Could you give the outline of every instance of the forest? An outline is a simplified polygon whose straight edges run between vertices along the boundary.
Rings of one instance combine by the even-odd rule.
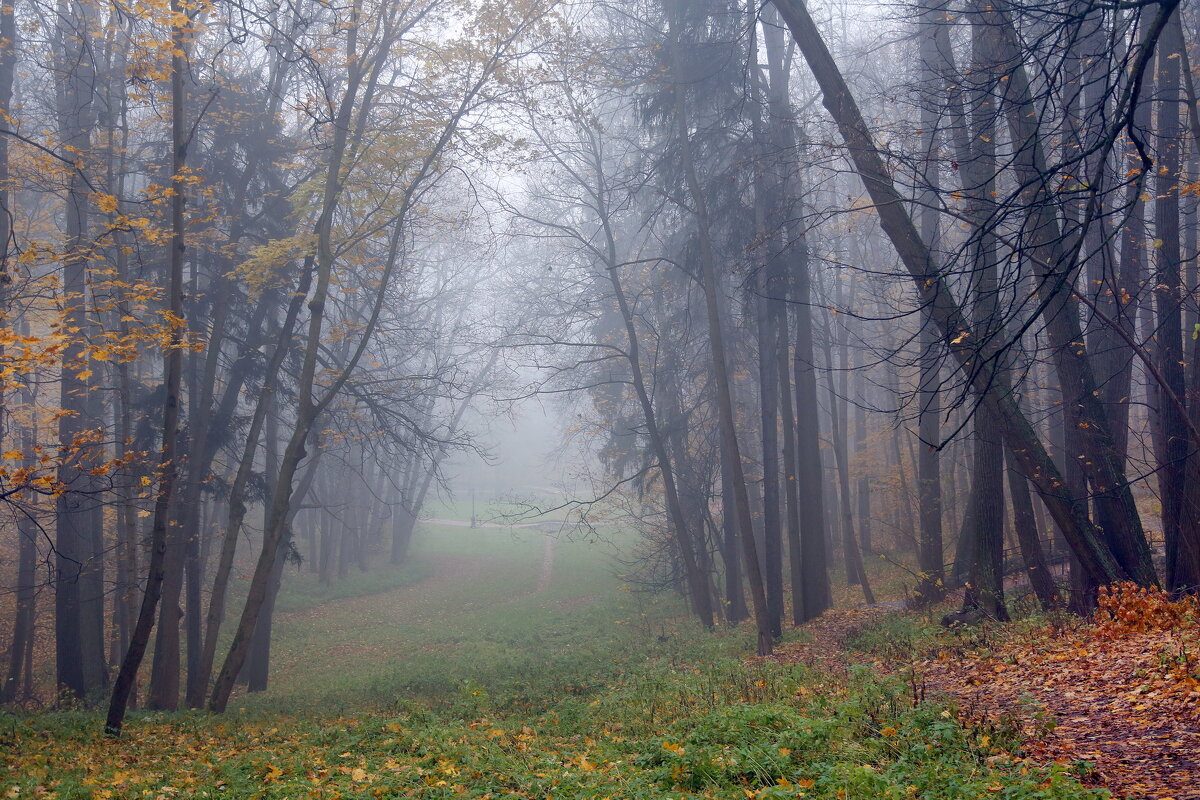
[[[8,798],[895,798],[1200,799],[1200,102],[1195,85],[1200,6],[1169,0],[0,0],[0,789]]]

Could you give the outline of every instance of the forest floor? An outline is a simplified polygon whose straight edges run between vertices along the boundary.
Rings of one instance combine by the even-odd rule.
[[[1194,601],[1173,602],[1159,593],[1135,591],[1131,587],[1104,595],[1096,623],[1087,623],[1063,614],[1037,615],[1008,624],[946,630],[932,621],[936,615],[893,614],[881,607],[830,611],[808,627],[810,639],[783,647],[772,658],[814,665],[833,673],[846,670],[866,654],[874,656],[871,668],[904,680],[914,703],[937,697],[952,701],[959,719],[979,730],[996,730],[1022,739],[1022,752],[1039,762],[1072,765],[1085,784],[1110,790],[1115,797],[1160,800],[1199,800],[1200,792],[1200,609]]]
[[[964,692],[973,679],[986,685],[1035,652],[1050,671],[1058,653],[1074,659],[1070,637],[1083,629],[1054,633],[1055,620],[1038,614],[1002,630],[945,631],[927,618],[886,607],[838,609],[787,635],[775,658],[746,658],[754,635],[748,624],[706,635],[690,621],[677,599],[644,597],[617,578],[612,543],[560,539],[549,545],[543,532],[426,525],[406,572],[349,576],[335,595],[299,575],[281,598],[270,691],[236,698],[229,715],[133,713],[122,740],[105,739],[95,709],[0,714],[0,793],[10,798],[322,798],[656,798],[819,798],[831,800],[977,800],[1090,800],[1107,795],[1101,783],[1132,797],[1190,797],[1166,784],[1119,783],[1118,763],[1099,746],[1072,750],[1055,743],[1048,717],[1061,715],[1059,731],[1071,724],[1057,707],[1037,712],[997,693],[994,708]],[[1146,673],[1137,701],[1162,722],[1180,697],[1155,682],[1161,670]],[[1111,645],[1126,635],[1114,629],[1105,633]],[[1186,643],[1183,674],[1192,669]]]
[[[910,674],[920,677],[922,691],[953,696],[963,716],[978,725],[1014,725],[1025,735],[1027,752],[1037,760],[1087,764],[1086,783],[1110,789],[1118,797],[1164,800],[1200,800],[1200,642],[1195,603],[1171,604],[1159,596],[1129,593],[1115,614],[1106,615],[1102,609],[1098,625],[1071,624],[1033,628],[1008,627],[992,632],[992,641],[963,641],[909,666]]]

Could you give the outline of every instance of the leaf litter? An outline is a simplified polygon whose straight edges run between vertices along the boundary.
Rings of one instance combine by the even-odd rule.
[[[955,703],[961,723],[984,730],[1016,726],[1024,742],[1024,755],[1038,762],[1068,765],[1089,785],[1110,790],[1114,797],[1135,800],[1200,800],[1200,602],[1194,596],[1175,600],[1162,591],[1126,584],[1101,590],[1097,614],[1091,623],[1071,625],[1052,615],[1035,626],[988,626],[967,637],[953,632],[906,665],[890,660],[875,661],[873,667],[884,673],[908,672],[915,698],[948,697]],[[832,674],[844,673],[850,665],[870,659],[847,644],[893,610],[884,605],[831,610],[802,628],[802,640],[782,646],[771,659],[801,663]]]

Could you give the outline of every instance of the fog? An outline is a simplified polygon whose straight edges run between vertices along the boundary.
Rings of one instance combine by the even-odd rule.
[[[674,599],[699,631],[747,623],[766,656],[785,631],[843,602],[929,607],[951,595],[961,619],[1006,618],[1014,592],[1043,608],[1090,612],[1100,586],[1123,580],[1189,593],[1200,583],[1200,359],[1196,358],[1200,123],[1188,54],[1198,23],[1192,5],[1007,3],[610,2],[534,0],[146,5],[5,1],[0,68],[0,239],[3,243],[0,608],[7,667],[0,702],[107,698],[110,729],[119,731],[132,697],[154,709],[226,708],[232,698],[270,688],[276,601],[301,585],[331,596],[359,582],[481,580],[450,569],[452,557],[489,559],[445,528],[491,526],[532,532],[542,573],[523,582],[549,586],[556,538],[599,544],[612,589]]]

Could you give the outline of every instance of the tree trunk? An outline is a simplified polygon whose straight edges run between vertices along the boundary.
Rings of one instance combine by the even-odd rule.
[[[247,431],[239,466],[230,490],[225,528],[213,580],[213,586],[206,616],[203,648],[194,680],[189,678],[188,705],[193,708],[202,708],[214,665],[219,632],[224,620],[226,598],[238,542],[247,509],[246,494],[252,474],[258,444],[269,410],[273,407],[281,368],[289,351],[301,309],[311,284],[311,271],[303,271],[298,286],[291,296],[284,319],[275,336],[276,343],[266,368],[254,413]],[[235,370],[248,360],[249,353],[244,353]]]
[[[863,373],[862,350],[856,352],[854,426],[855,460],[858,466],[858,473],[855,490],[857,508],[859,544],[863,554],[869,554],[873,552],[871,526],[871,489],[870,472],[868,468],[865,379]],[[903,481],[904,465],[896,448],[896,470]],[[907,492],[903,492],[901,502],[907,505],[908,501]],[[893,444],[898,445],[898,440],[893,436]]]
[[[800,134],[790,100],[786,47],[783,32],[773,8],[764,8],[763,38],[766,52],[769,83],[767,94],[771,136],[781,177],[781,216],[786,240],[779,257],[788,278],[788,306],[794,310],[792,337],[795,342],[791,371],[781,365],[781,391],[790,392],[789,371],[795,374],[794,396],[782,401],[786,413],[794,413],[795,442],[789,448],[795,460],[793,486],[797,499],[799,528],[794,541],[789,527],[792,577],[792,621],[796,626],[822,613],[832,603],[827,562],[824,480],[820,457],[818,401],[813,342],[810,274],[800,198],[802,190],[790,165],[798,159]],[[779,323],[780,346],[785,359],[788,346],[786,316]]]
[[[926,606],[940,600],[945,592],[940,454],[940,369],[942,354],[936,324],[926,307],[921,311],[918,437],[920,441],[916,466],[919,516],[918,559],[919,577],[915,592],[918,603]],[[923,190],[919,209],[920,235],[934,259],[941,241],[939,212],[936,204],[940,187],[937,156],[939,111],[933,103],[921,106]],[[922,82],[936,92],[942,79],[938,67],[949,59],[938,53],[941,47],[950,47],[937,36],[944,23],[936,9],[930,8],[922,11],[919,50]],[[941,269],[936,262],[930,265],[935,272]]]
[[[776,328],[778,333],[776,349],[777,368],[779,376],[779,399],[783,437],[784,486],[787,518],[787,538],[790,585],[792,596],[792,623],[797,626],[803,623],[803,606],[804,580],[803,569],[797,453],[797,438],[787,331],[788,327],[786,305],[777,309]]]
[[[985,11],[985,24],[999,32],[1000,58],[1010,72],[1003,85],[1010,138],[1017,144],[1013,162],[1027,202],[1029,235],[1036,241],[1030,262],[1050,294],[1043,306],[1043,317],[1069,413],[1079,420],[1073,427],[1079,433],[1083,469],[1088,478],[1107,543],[1123,570],[1141,585],[1153,585],[1157,580],[1150,551],[1104,409],[1080,328],[1078,303],[1071,293],[1077,272],[1078,238],[1074,249],[1068,247],[1053,206],[1046,177],[1049,173],[1036,121],[1037,110],[1032,100],[1027,74],[1021,61],[1012,24],[1006,12],[994,6]],[[1149,25],[1142,49],[1129,74],[1141,75],[1166,18],[1161,18]],[[1096,154],[1096,163],[1103,163],[1109,150],[1105,149]]]
[[[740,622],[749,616],[743,584],[740,532],[738,528],[732,482],[732,467],[722,441],[719,447],[721,466],[721,494],[723,550],[725,565],[725,582],[726,618],[730,625]]]
[[[185,226],[184,211],[186,192],[182,182],[171,199],[172,231],[169,252],[169,310],[181,324],[171,329],[169,345],[164,356],[165,390],[162,431],[162,457],[159,469],[160,479],[151,536],[151,558],[146,589],[131,641],[116,680],[106,720],[106,732],[114,736],[120,734],[130,695],[149,640],[163,586],[165,573],[171,504],[177,470],[177,443],[182,363],[184,310],[183,305],[183,266],[185,251]],[[172,135],[172,175],[181,176],[186,165],[188,140],[184,120],[184,70],[187,59],[187,43],[182,25],[176,23],[172,28],[171,119]],[[171,0],[171,10],[176,17],[184,16],[179,0]],[[168,617],[159,627],[175,625],[177,621]],[[178,679],[176,675],[175,690],[177,703]]]
[[[750,584],[758,636],[758,651],[761,656],[772,652],[773,645],[764,585],[754,538],[748,533],[753,530],[749,493],[743,471],[738,443],[724,337],[722,328],[714,253],[712,249],[707,201],[699,180],[692,151],[679,57],[677,0],[664,0],[669,23],[668,43],[675,87],[674,98],[674,113],[678,147],[698,229],[700,273],[705,300],[712,362],[721,435],[730,457],[731,477],[738,523],[745,557],[744,564]]]
[[[1185,475],[1189,458],[1189,439],[1184,410],[1166,398],[1167,388],[1179,399],[1186,398],[1182,333],[1182,309],[1185,290],[1181,272],[1182,259],[1179,222],[1183,132],[1180,116],[1181,109],[1186,107],[1181,72],[1184,43],[1177,6],[1162,36],[1157,54],[1156,76],[1157,122],[1157,168],[1155,176],[1155,247],[1156,265],[1153,294],[1156,317],[1154,348],[1159,375],[1168,383],[1166,388],[1155,384],[1157,432],[1158,477],[1166,558],[1165,569],[1166,586],[1171,590],[1191,588],[1200,576],[1185,568],[1181,575],[1179,559],[1184,528],[1181,517],[1184,512]],[[1187,524],[1189,532],[1196,529],[1196,524]]]
[[[275,601],[282,578],[286,551],[281,549],[273,566],[271,577],[271,589],[255,629],[254,636],[244,670],[249,692],[264,691],[268,686],[271,631]],[[266,412],[263,441],[266,496],[273,496],[275,488],[275,477],[279,472],[279,441],[278,408],[272,401]],[[309,466],[308,473],[313,473],[313,466],[320,456],[320,450]],[[264,528],[268,521],[264,518]]]
[[[1061,605],[1061,597],[1054,579],[1047,565],[1036,521],[1033,504],[1027,481],[1015,467],[1013,456],[1010,452],[1006,457],[1009,490],[1013,511],[1015,531],[1027,575],[1043,610],[1049,610]]]
[[[999,241],[988,225],[994,216],[997,191],[996,144],[996,83],[999,79],[1000,56],[995,34],[975,2],[971,3],[972,66],[968,97],[970,108],[970,158],[962,172],[969,204],[967,215],[972,222],[972,275],[975,286],[973,335],[978,343],[1005,339],[999,304]],[[1004,597],[1003,541],[1005,509],[1004,494],[1004,451],[1000,427],[991,409],[982,404],[974,412],[975,437],[973,467],[973,521],[971,563],[967,588],[963,603],[964,611],[975,610],[1000,621],[1008,620]],[[1001,352],[999,361],[977,363],[975,371],[990,373],[988,382],[1007,394],[1011,392],[1005,353]]]
[[[83,350],[75,340],[63,356],[59,404],[64,413],[58,420],[58,440],[64,454],[57,477],[66,490],[57,497],[55,519],[55,629],[57,685],[81,698],[107,683],[107,667],[104,662],[102,573],[103,551],[95,551],[93,482],[87,463],[94,446],[85,442],[84,433],[95,421],[89,418],[89,387],[82,364]],[[61,4],[58,37],[60,78],[56,84],[60,141],[85,153],[90,152],[94,123],[93,100],[94,71],[85,10],[67,8]],[[86,314],[90,250],[88,178],[80,169],[73,169],[68,180],[65,214],[65,255],[62,261],[63,327],[81,338],[88,325]]]
[[[782,620],[784,608],[783,587],[783,565],[779,460],[778,396],[779,374],[776,368],[777,357],[776,314],[772,306],[779,301],[780,281],[775,272],[778,259],[771,253],[765,266],[761,267],[758,281],[759,295],[755,304],[758,354],[759,389],[763,479],[762,498],[763,503],[764,579],[769,627],[774,638],[782,636]],[[768,235],[763,224],[762,229],[772,246],[777,235]],[[759,204],[767,201],[759,187]]]
[[[36,576],[38,553],[37,543],[41,532],[37,523],[37,494],[27,490],[23,501],[28,504],[17,511],[18,565],[16,580],[16,606],[9,655],[8,670],[3,684],[0,688],[0,705],[14,702],[20,692],[23,674],[26,669],[26,654],[32,652],[37,591]],[[36,469],[35,450],[36,430],[28,425],[22,432],[23,467],[30,469]],[[26,388],[27,405],[33,406],[33,393]],[[32,676],[24,675],[26,682],[31,682]]]

